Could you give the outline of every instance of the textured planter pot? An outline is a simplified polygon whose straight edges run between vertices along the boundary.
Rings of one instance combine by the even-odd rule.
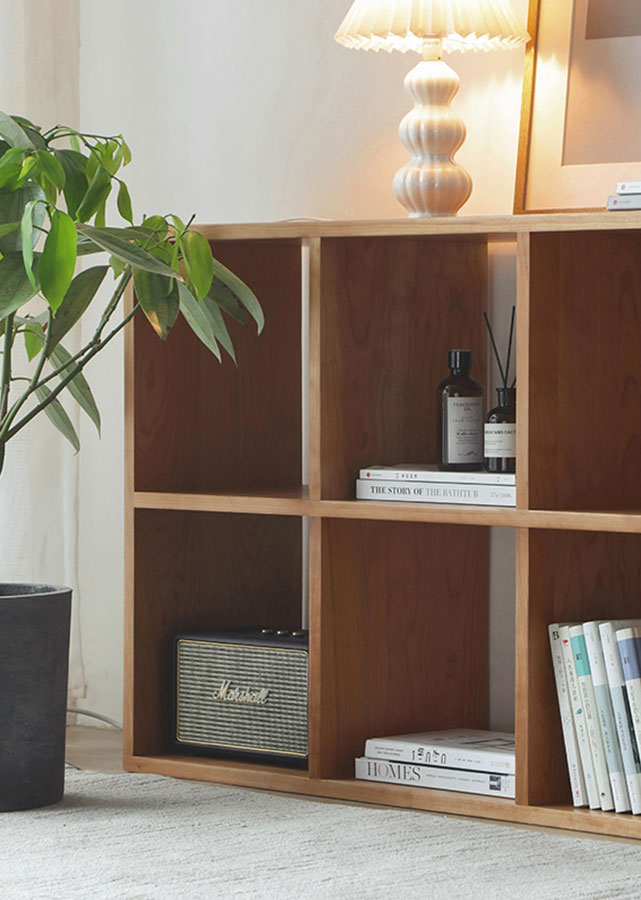
[[[71,599],[71,589],[39,585],[19,584],[0,584],[0,811],[29,809],[54,804],[62,798],[64,790],[65,741]]]

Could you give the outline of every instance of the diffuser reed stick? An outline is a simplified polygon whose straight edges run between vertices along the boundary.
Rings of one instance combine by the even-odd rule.
[[[501,377],[503,389],[507,389],[508,385],[509,372],[511,359],[513,337],[515,317],[515,305],[512,309],[507,351],[506,358],[506,365],[504,370],[491,325],[486,312],[483,314],[490,338]],[[511,388],[515,388],[516,380],[516,376],[512,383]]]

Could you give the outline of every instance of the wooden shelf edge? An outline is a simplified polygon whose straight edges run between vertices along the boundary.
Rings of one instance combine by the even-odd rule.
[[[305,490],[285,494],[225,494],[145,492],[134,492],[134,508],[141,509],[281,515],[372,520],[509,527],[640,533],[641,529],[641,512],[577,511],[532,510],[504,507],[480,507],[456,505],[344,500],[314,500],[307,498]]]
[[[173,756],[134,756],[125,756],[123,764],[126,771],[153,774],[226,785],[320,797],[340,801],[363,803],[485,819],[500,822],[559,829],[636,840],[641,840],[641,818],[628,815],[557,806],[522,806],[509,799],[348,779],[311,779],[307,771],[269,767],[256,764],[201,758]]]
[[[531,232],[641,229],[641,214],[637,212],[610,212],[603,210],[589,213],[579,212],[509,216],[455,217],[412,220],[405,218],[382,220],[290,220],[258,223],[212,224],[196,226],[198,230],[210,240],[304,239],[330,237],[412,236],[484,235],[515,240],[517,234]]]

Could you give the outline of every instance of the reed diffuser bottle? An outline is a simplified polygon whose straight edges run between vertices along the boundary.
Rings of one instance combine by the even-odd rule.
[[[504,388],[497,388],[498,404],[486,415],[484,430],[484,445],[485,467],[486,471],[497,473],[514,473],[516,458],[516,387]]]
[[[440,383],[437,389],[437,400],[440,413],[439,418],[439,445],[441,449],[441,458],[439,468],[446,471],[473,471],[481,469],[483,465],[483,389],[480,383],[471,378],[469,373],[472,365],[472,354],[470,350],[450,350],[448,356],[450,375]]]
[[[502,381],[502,386],[497,388],[498,404],[487,413],[484,426],[484,466],[486,471],[494,473],[515,473],[516,465],[516,378],[508,388],[515,313],[515,306],[512,311],[505,368],[502,363],[487,315],[484,316]]]

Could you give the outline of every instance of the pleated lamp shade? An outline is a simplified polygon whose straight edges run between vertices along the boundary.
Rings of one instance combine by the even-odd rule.
[[[505,0],[355,0],[334,37],[337,42],[348,48],[407,52],[413,50],[422,53],[426,42],[441,38],[444,51],[489,50],[496,48],[511,48],[527,42],[529,38],[526,29],[512,11]]]

